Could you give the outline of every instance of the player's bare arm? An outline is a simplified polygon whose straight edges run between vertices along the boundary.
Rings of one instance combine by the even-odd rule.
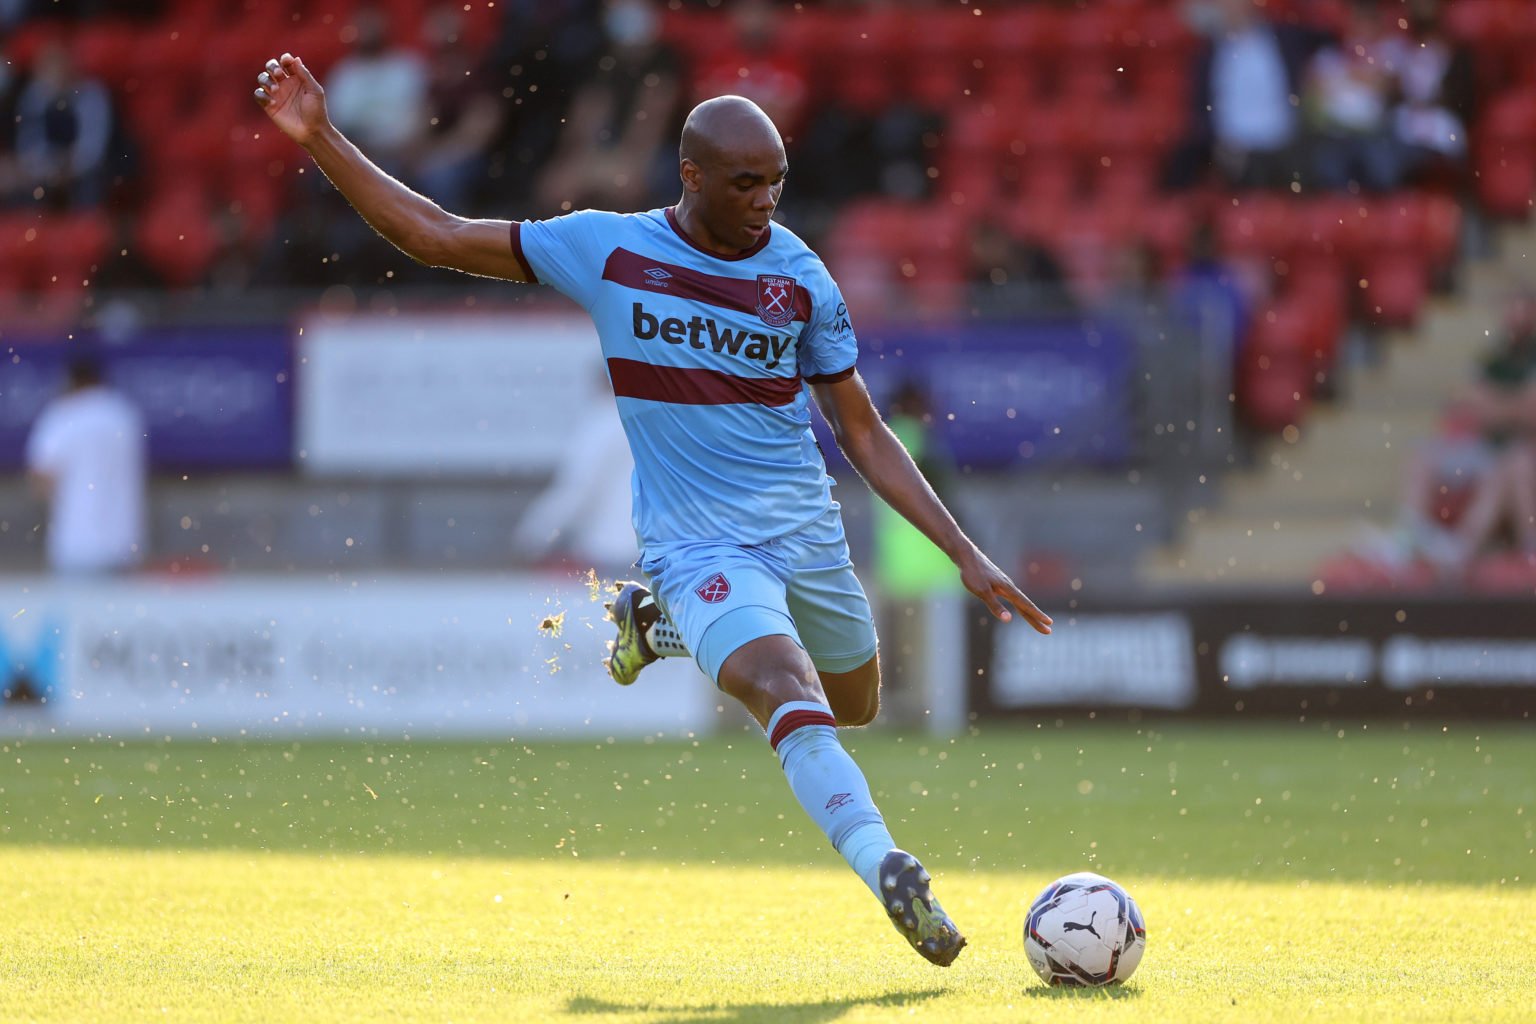
[[[814,395],[844,454],[876,494],[938,545],[958,566],[964,586],[986,604],[995,616],[1007,622],[1013,616],[1003,602],[1013,606],[1038,633],[1049,634],[1052,621],[967,537],[917,468],[909,453],[879,415],[860,376],[856,373],[841,381],[813,385]]]
[[[527,276],[511,246],[511,222],[500,220],[475,220],[455,216],[384,172],[328,121],[323,88],[299,58],[285,52],[280,59],[269,60],[257,79],[255,98],[275,125],[308,152],[320,170],[378,233],[418,263],[516,282],[527,282]]]

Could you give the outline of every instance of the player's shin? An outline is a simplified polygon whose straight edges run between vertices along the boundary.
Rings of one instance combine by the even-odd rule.
[[[771,717],[767,726],[768,737],[777,754],[787,779],[799,803],[877,898],[881,895],[878,875],[882,858],[896,846],[872,797],[862,772],[837,739],[835,721],[828,706],[812,702],[794,701],[782,705]]]

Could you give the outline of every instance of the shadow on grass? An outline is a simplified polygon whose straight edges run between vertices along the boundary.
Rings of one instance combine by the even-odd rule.
[[[1143,995],[1140,986],[1115,985],[1100,987],[1084,987],[1032,985],[1024,990],[1023,995],[1031,999],[1070,1003],[1074,1001],[1113,1002],[1123,1002],[1137,1000]]]
[[[686,1007],[652,1003],[626,1003],[587,997],[577,997],[570,1000],[565,1009],[573,1015],[608,1015],[616,1013],[660,1015],[654,1024],[706,1024],[781,1021],[826,1022],[835,1020],[855,1007],[908,1007],[945,994],[944,989],[934,989],[891,993],[861,998],[834,999],[811,1003],[787,1004],[736,1004],[720,1003]]]

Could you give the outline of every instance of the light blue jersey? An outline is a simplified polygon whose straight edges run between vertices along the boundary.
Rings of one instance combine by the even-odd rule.
[[[585,308],[596,324],[620,414],[634,457],[633,521],[641,547],[648,550],[677,542],[718,541],[749,546],[787,535],[821,517],[832,505],[826,468],[811,431],[806,384],[841,380],[853,374],[858,345],[840,292],[819,257],[783,226],[773,225],[753,248],[731,258],[709,253],[684,236],[671,209],[632,214],[584,211],[545,221],[512,225],[512,245],[532,278],[555,287]]]

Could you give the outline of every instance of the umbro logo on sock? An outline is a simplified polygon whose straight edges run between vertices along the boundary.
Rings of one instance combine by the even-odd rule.
[[[842,807],[852,803],[852,798],[850,793],[836,793],[827,802],[825,806],[826,810],[834,813]]]

